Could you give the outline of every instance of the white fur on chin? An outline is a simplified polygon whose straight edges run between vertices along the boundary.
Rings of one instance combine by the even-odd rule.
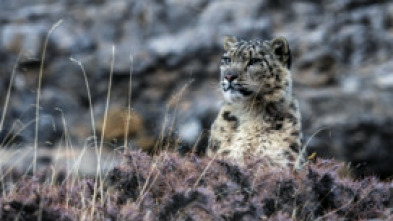
[[[230,102],[228,103],[240,102],[245,100],[247,98],[244,95],[237,91],[229,90],[225,91],[223,91],[223,93],[225,101]]]

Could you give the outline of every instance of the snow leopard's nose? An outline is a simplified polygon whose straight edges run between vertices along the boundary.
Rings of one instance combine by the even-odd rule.
[[[231,82],[237,78],[238,78],[238,72],[236,71],[229,71],[225,73],[224,78],[228,80],[228,82]]]

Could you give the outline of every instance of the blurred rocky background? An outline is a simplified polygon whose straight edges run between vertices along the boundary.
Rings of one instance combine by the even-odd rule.
[[[209,128],[220,106],[221,96],[218,87],[218,63],[222,50],[222,42],[225,35],[232,35],[247,39],[252,38],[269,39],[275,36],[283,36],[288,39],[293,55],[293,65],[294,91],[300,102],[305,140],[309,153],[315,152],[322,157],[332,157],[350,162],[360,174],[379,174],[385,177],[393,173],[393,2],[386,0],[351,0],[291,1],[287,0],[271,1],[266,0],[222,1],[196,0],[190,1],[168,0],[135,1],[103,0],[94,1],[54,0],[7,1],[1,0],[0,5],[0,109],[5,118],[1,125],[0,140],[4,149],[23,148],[33,143],[35,134],[35,109],[40,63],[44,64],[40,105],[39,135],[38,139],[40,148],[50,149],[59,146],[66,146],[71,142],[76,147],[91,143],[92,135],[89,99],[83,69],[87,76],[92,100],[96,132],[99,137],[103,131],[106,145],[115,149],[121,146],[126,132],[130,146],[150,150],[156,141],[162,139],[161,145],[176,146],[182,152],[194,147],[200,150],[205,147]],[[113,45],[115,49],[112,84],[107,123],[103,124],[110,77]],[[46,36],[53,25],[62,19],[62,23],[54,29],[49,38],[45,59],[41,60]],[[9,101],[6,109],[7,91],[11,89]],[[132,88],[130,100],[129,95],[130,75]],[[126,110],[130,101],[132,110]]]

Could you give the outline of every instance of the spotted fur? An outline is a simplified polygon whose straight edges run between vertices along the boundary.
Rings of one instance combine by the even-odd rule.
[[[209,146],[207,153],[209,157],[235,159],[240,163],[262,157],[264,166],[293,167],[299,156],[299,150],[301,146],[301,124],[298,104],[292,93],[292,78],[289,70],[291,63],[290,49],[286,40],[281,37],[268,41],[253,40],[249,41],[238,40],[232,37],[227,37],[224,41],[225,52],[222,56],[220,68],[221,76],[221,90],[224,96],[224,103],[216,119],[212,125]]]

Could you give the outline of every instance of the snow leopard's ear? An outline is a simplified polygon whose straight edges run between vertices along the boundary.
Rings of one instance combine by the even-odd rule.
[[[236,42],[238,42],[237,38],[233,36],[226,36],[224,39],[224,48],[227,52]]]
[[[283,37],[279,37],[272,39],[270,42],[271,51],[274,53],[282,64],[284,66],[289,69],[290,69],[291,65],[291,54],[289,46],[287,40]]]

